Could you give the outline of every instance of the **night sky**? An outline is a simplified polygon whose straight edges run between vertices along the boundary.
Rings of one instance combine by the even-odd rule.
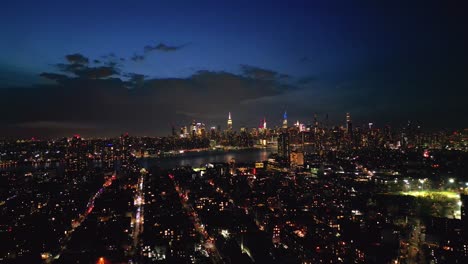
[[[227,114],[231,111],[235,129],[241,126],[257,127],[265,116],[269,126],[279,125],[285,109],[291,122],[311,123],[315,112],[322,121],[327,113],[332,124],[343,125],[346,112],[350,112],[356,125],[372,122],[377,126],[391,125],[396,128],[411,120],[429,129],[468,127],[468,7],[450,1],[176,1],[3,1],[0,5],[0,137],[44,137],[67,136],[78,133],[88,136],[115,136],[125,132],[137,135],[168,135],[172,125],[179,127],[195,120],[210,126],[226,126]]]

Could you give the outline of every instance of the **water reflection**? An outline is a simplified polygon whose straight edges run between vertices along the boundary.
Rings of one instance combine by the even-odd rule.
[[[158,166],[162,168],[171,168],[179,166],[188,166],[197,167],[203,165],[207,163],[222,162],[228,162],[232,159],[235,159],[237,163],[248,162],[262,161],[267,160],[271,150],[265,149],[250,149],[248,150],[239,150],[223,152],[211,152],[189,153],[177,157],[165,158],[150,158],[142,159],[141,163],[143,167],[148,168],[152,166]]]
[[[187,166],[198,167],[207,163],[222,162],[228,162],[232,159],[235,159],[237,163],[261,161],[267,160],[272,150],[268,149],[249,149],[245,150],[220,151],[210,152],[186,153],[176,157],[158,158],[146,158],[141,160],[141,165],[147,169],[153,166],[158,166],[162,168],[171,168],[179,166]],[[56,170],[61,174],[64,170],[67,164],[60,162],[43,162],[39,163],[16,165],[0,167],[0,171],[14,171],[23,172],[34,171],[42,169],[49,170]],[[101,168],[103,165],[101,161],[91,161],[87,164],[89,168]],[[114,165],[115,170],[119,171],[120,165],[120,161],[117,160]]]

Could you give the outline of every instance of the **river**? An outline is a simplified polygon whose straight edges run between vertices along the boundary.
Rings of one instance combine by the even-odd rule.
[[[140,165],[149,170],[150,167],[157,166],[164,169],[168,169],[180,166],[187,166],[198,167],[207,163],[228,162],[234,159],[237,163],[261,161],[266,161],[274,149],[240,149],[242,150],[212,151],[188,152],[172,157],[148,158],[140,159]],[[5,171],[29,172],[38,170],[39,169],[48,169],[57,170],[57,172],[61,174],[63,173],[65,164],[58,162],[38,164],[30,165],[11,166],[13,167],[0,168],[0,172]],[[91,167],[100,167],[102,164],[98,162],[93,162],[88,165]],[[119,170],[119,165],[116,164],[114,169]]]
[[[270,149],[246,149],[242,150],[218,151],[206,151],[195,153],[185,153],[175,157],[159,158],[145,158],[141,160],[141,165],[147,169],[153,166],[157,166],[166,169],[181,166],[187,166],[198,167],[207,163],[228,162],[233,158],[238,163],[248,162],[263,161],[267,160],[272,150]]]

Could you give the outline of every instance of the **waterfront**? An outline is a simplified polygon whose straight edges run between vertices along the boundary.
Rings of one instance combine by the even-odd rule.
[[[155,158],[145,158],[141,159],[141,165],[147,169],[153,166],[157,166],[166,169],[181,166],[188,166],[197,167],[206,163],[227,162],[231,161],[233,158],[237,163],[248,162],[263,161],[268,159],[269,155],[272,153],[272,149],[244,149],[240,150],[218,151],[206,151],[195,153],[185,153],[175,157]]]
[[[248,149],[218,150],[213,151],[207,150],[196,152],[188,152],[169,157],[156,157],[140,158],[140,163],[144,168],[148,169],[153,166],[157,166],[161,168],[168,169],[181,166],[189,166],[196,167],[207,163],[228,162],[232,159],[239,163],[248,162],[263,161],[267,160],[270,154],[274,152],[274,149],[268,148],[252,148]],[[62,174],[65,164],[57,161],[58,162],[40,162],[21,164],[13,164],[9,166],[0,167],[0,171],[20,171],[25,173],[43,169],[56,169],[59,174]],[[90,161],[87,167],[94,168],[102,167],[102,162],[98,161]],[[118,170],[120,165],[117,159],[115,169]]]

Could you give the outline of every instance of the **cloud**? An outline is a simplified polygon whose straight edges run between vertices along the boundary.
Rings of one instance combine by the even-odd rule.
[[[62,81],[68,79],[69,77],[65,75],[61,74],[49,73],[44,73],[46,72],[42,73],[41,72],[40,76],[47,79],[57,81]]]
[[[86,64],[88,64],[89,59],[80,54],[65,55],[66,60],[70,63],[63,63],[55,64],[58,70],[69,75],[60,74],[54,73],[41,73],[40,76],[49,79],[57,81],[63,81],[75,77],[87,79],[96,79],[107,78],[113,76],[119,75],[120,71],[118,63],[113,61],[109,61],[105,62],[105,66],[90,67]],[[98,60],[94,60],[95,63],[102,62]]]
[[[178,46],[173,46],[167,45],[163,43],[159,43],[159,44],[154,46],[148,45],[144,47],[144,51],[146,52],[150,52],[155,50],[165,52],[170,52],[179,50],[189,45],[189,43]]]
[[[84,65],[89,63],[89,59],[81,54],[77,53],[73,54],[70,54],[65,56],[66,60],[70,63],[73,64],[77,64]]]
[[[110,77],[114,75],[118,75],[119,71],[114,67],[106,66],[103,66],[99,67],[87,67],[78,71],[75,72],[75,74],[82,78],[95,79],[105,78]]]
[[[128,78],[129,88],[135,88],[143,86],[146,76],[142,74],[134,73],[128,73],[124,75],[124,76]]]
[[[74,73],[83,69],[87,68],[87,66],[80,64],[71,64],[63,63],[59,63],[55,65],[58,70],[65,73],[70,73],[74,74]]]
[[[204,71],[199,71],[188,78],[178,78],[156,79],[147,80],[145,84],[145,88],[166,95],[164,100],[177,102],[186,105],[191,105],[191,102],[210,102],[209,106],[199,105],[200,108],[214,108],[215,106],[236,104],[246,99],[262,97],[266,95],[279,94],[285,91],[283,86],[279,83],[248,78],[244,76],[226,72]],[[227,94],[226,91],[233,91]]]
[[[265,69],[253,66],[247,65],[241,65],[241,69],[244,75],[251,78],[255,79],[266,80],[288,79],[290,76],[286,74],[281,74],[275,71]]]
[[[146,58],[142,55],[138,55],[136,54],[132,56],[131,59],[132,61],[137,62],[142,61]]]
[[[118,63],[120,62],[114,60],[110,60],[106,62],[105,61],[105,65],[109,67],[113,67],[114,68],[119,67],[122,65]]]
[[[83,66],[77,66],[74,64],[58,64],[57,66],[59,70],[65,73],[73,74],[76,77],[93,79],[110,77],[111,76],[116,75],[120,72],[116,67],[108,66],[91,67]],[[41,76],[45,77],[50,79],[61,80],[64,75],[51,73],[42,73]]]

